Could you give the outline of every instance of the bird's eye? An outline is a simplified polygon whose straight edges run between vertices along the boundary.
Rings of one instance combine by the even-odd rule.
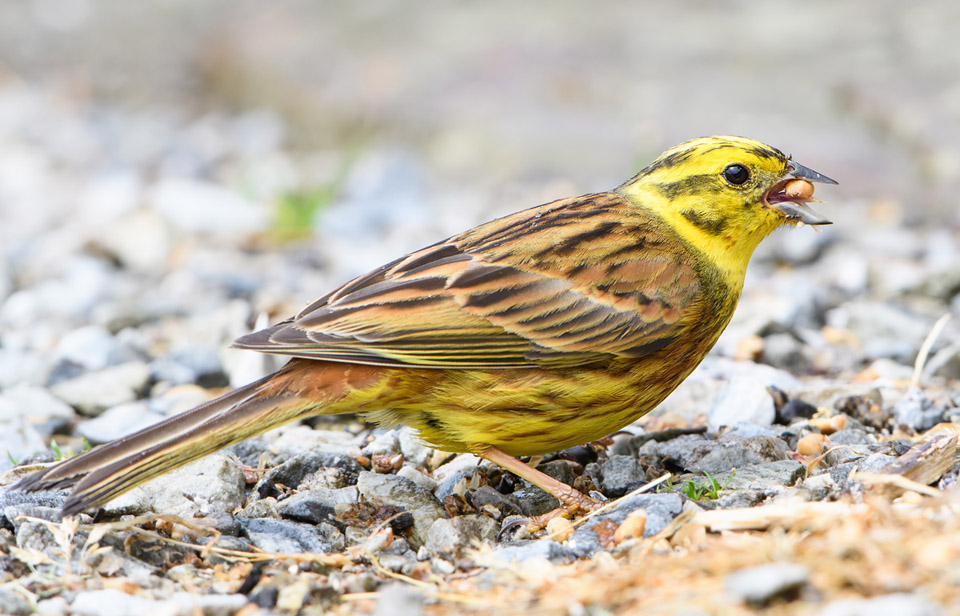
[[[727,182],[735,186],[741,186],[747,182],[750,178],[750,172],[744,165],[738,164],[729,164],[723,171],[723,175]]]

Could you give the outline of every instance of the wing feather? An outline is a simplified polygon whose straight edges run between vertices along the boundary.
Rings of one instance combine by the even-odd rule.
[[[237,340],[236,346],[270,353],[355,363],[440,368],[513,368],[578,365],[620,357],[640,357],[668,346],[700,308],[700,281],[696,262],[660,222],[615,194],[605,193],[551,203],[499,219],[397,260],[352,281],[313,302],[293,318]]]

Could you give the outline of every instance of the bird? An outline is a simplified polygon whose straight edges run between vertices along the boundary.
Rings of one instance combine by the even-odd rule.
[[[27,475],[15,488],[32,491],[72,488],[61,509],[65,516],[90,510],[171,469],[294,420],[320,415],[356,413],[380,425],[410,425],[428,446],[451,452],[469,452],[502,467],[558,498],[567,511],[590,511],[598,501],[519,460],[591,442],[624,428],[662,402],[703,360],[731,319],[743,288],[748,262],[759,243],[780,226],[831,224],[811,207],[814,183],[837,184],[834,180],[796,162],[777,149],[745,137],[711,136],[691,140],[669,149],[618,188],[539,205],[487,222],[390,262],[331,291],[286,320],[239,338],[233,346],[291,358],[277,372],[153,425]]]

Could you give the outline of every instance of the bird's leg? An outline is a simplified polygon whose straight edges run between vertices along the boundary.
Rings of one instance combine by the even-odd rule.
[[[568,485],[528,465],[516,458],[494,447],[489,448],[474,452],[480,457],[489,461],[511,472],[537,486],[558,499],[563,504],[560,508],[542,515],[530,519],[527,525],[533,529],[542,529],[550,519],[560,516],[571,517],[578,513],[588,513],[603,504],[591,498]]]

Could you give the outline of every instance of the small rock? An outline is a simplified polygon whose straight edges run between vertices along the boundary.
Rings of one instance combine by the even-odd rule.
[[[498,546],[495,551],[496,555],[504,561],[518,563],[530,561],[534,564],[539,564],[541,569],[552,566],[551,563],[568,562],[575,558],[566,547],[554,541],[540,541],[527,541],[514,545]]]
[[[828,604],[820,611],[821,616],[943,616],[947,613],[924,596],[905,593],[900,593],[875,597],[867,599],[850,599],[835,601]]]
[[[842,430],[835,432],[829,436],[831,445],[852,445],[869,444],[874,443],[876,439],[863,430],[853,428]]]
[[[59,512],[65,500],[67,492],[65,490],[59,491],[25,492],[7,486],[0,489],[0,527],[16,528],[16,518],[21,515],[30,515],[34,517],[40,517],[54,521],[60,521]],[[37,513],[34,509],[51,512],[49,517]]]
[[[410,544],[418,547],[426,541],[430,526],[439,518],[444,517],[445,513],[442,507],[433,494],[411,481],[395,475],[382,475],[366,471],[360,473],[357,483],[357,488],[362,496],[369,502],[378,506],[392,506],[406,510],[413,515],[413,540]]]
[[[598,515],[576,530],[563,546],[568,553],[578,558],[586,558],[600,550],[615,546],[615,531],[631,513],[639,509],[646,511],[647,516],[644,533],[644,537],[649,537],[663,530],[683,509],[683,502],[680,495],[669,493],[659,494],[638,494],[623,500],[611,511]]]
[[[147,199],[150,206],[174,225],[187,232],[254,232],[262,230],[267,226],[269,213],[267,208],[251,203],[237,194],[218,185],[193,179],[179,178],[167,178],[159,181],[149,191]]]
[[[181,592],[169,594],[160,599],[150,599],[125,593],[118,590],[107,589],[105,590],[81,591],[77,593],[70,607],[72,613],[81,616],[146,616],[156,614],[167,616],[191,616],[199,612],[207,616],[230,616],[249,602],[246,596],[238,594],[201,594]]]
[[[243,505],[245,481],[243,473],[233,457],[223,454],[212,454],[184,466],[144,484],[110,501],[103,508],[108,515],[139,514],[150,512],[177,515],[184,517],[200,517],[209,512],[230,512]]]
[[[426,597],[409,585],[396,582],[383,585],[379,590],[377,604],[373,616],[423,616]]]
[[[243,534],[259,549],[268,552],[295,554],[304,552],[317,553],[328,553],[337,552],[345,548],[345,540],[342,533],[335,527],[326,523],[315,525],[299,523],[294,521],[257,518],[239,518]]]
[[[490,486],[482,486],[478,488],[468,490],[465,494],[465,501],[479,511],[498,511],[501,518],[510,515],[522,515],[522,511],[518,505],[509,497],[501,493]]]
[[[871,360],[883,357],[892,358],[903,364],[912,364],[922,342],[931,329],[933,319],[919,315],[906,308],[885,302],[865,301],[848,301],[826,313],[826,323],[832,327],[851,331],[861,343],[865,356]]]
[[[323,451],[314,451],[296,455],[266,472],[257,484],[255,490],[261,498],[280,495],[275,484],[281,484],[289,488],[297,488],[307,476],[324,468],[334,468],[343,473],[348,483],[355,483],[355,479],[362,469],[353,457],[348,455]]]
[[[405,460],[414,466],[419,467],[423,467],[434,450],[426,446],[420,438],[417,431],[412,428],[404,426],[399,431],[398,439],[401,453],[403,453]]]
[[[560,501],[537,486],[527,484],[526,486],[514,491],[510,495],[511,501],[517,505],[526,517],[533,517],[547,513],[557,508],[561,505]]]
[[[796,599],[800,591],[809,581],[809,572],[805,566],[789,563],[775,563],[743,569],[731,574],[726,577],[725,584],[727,591],[746,603],[753,606],[763,606],[767,605],[777,598],[790,600]]]
[[[809,348],[791,334],[785,333],[767,335],[763,340],[763,351],[760,358],[765,364],[794,373],[805,373],[809,371],[812,364]]]
[[[249,518],[260,518],[281,519],[278,500],[272,497],[267,497],[251,501],[246,504],[243,509],[236,513],[236,517]]]
[[[911,388],[903,398],[894,407],[894,419],[900,425],[905,426],[917,432],[922,432],[928,430],[941,421],[945,409],[931,401],[920,388]]]
[[[337,505],[352,505],[358,502],[359,494],[355,485],[340,489],[315,489],[299,492],[290,497],[278,503],[278,511],[283,518],[316,524],[322,522],[333,523]]]
[[[174,350],[161,357],[154,360],[150,365],[152,378],[156,381],[165,381],[174,385],[195,384],[205,388],[224,387],[228,385],[228,380],[218,353],[212,348],[196,346],[185,346]]]
[[[803,476],[806,470],[805,466],[797,460],[791,459],[786,459],[738,467],[734,470],[713,475],[714,479],[725,489],[736,490],[744,489],[763,490],[772,484],[780,486],[792,486]]]
[[[145,390],[150,378],[150,370],[146,363],[134,361],[92,372],[55,384],[50,388],[53,394],[85,415],[92,416],[98,415],[108,408],[135,400],[141,392]]]
[[[431,492],[436,490],[438,486],[438,482],[434,479],[421,472],[412,466],[408,465],[404,465],[397,473],[397,475],[412,480],[413,481],[425,489],[431,491]]]
[[[625,455],[613,455],[601,465],[602,489],[605,495],[612,497],[619,497],[643,484],[648,480],[636,457]]]
[[[42,359],[40,353],[34,353],[27,350],[15,350],[0,348],[0,389],[4,390],[14,387],[24,385],[40,386],[49,381],[49,363]]]
[[[384,433],[379,435],[362,450],[365,456],[371,457],[374,455],[394,455],[400,452],[400,446],[398,436],[398,430],[392,429]]]
[[[145,273],[162,273],[170,258],[172,241],[170,230],[164,219],[156,212],[143,208],[128,213],[107,226],[103,233],[95,240],[108,254],[112,254],[127,269]]]
[[[89,325],[71,331],[64,335],[53,350],[51,359],[54,363],[66,362],[80,369],[84,372],[102,370],[112,363],[119,354],[120,345],[118,341],[111,333],[101,326]]]
[[[4,390],[0,394],[0,425],[16,418],[29,418],[30,423],[38,433],[45,438],[67,426],[76,417],[73,409],[43,388],[25,384],[19,384]]]
[[[772,486],[766,486],[762,489],[724,489],[720,492],[719,497],[711,501],[697,501],[697,503],[705,509],[713,508],[718,509],[741,509],[758,505],[771,496]]]
[[[22,417],[0,423],[0,471],[5,471],[14,467],[14,461],[22,461],[29,456],[41,452],[47,451],[47,444],[46,440],[29,421],[28,417]]]
[[[762,435],[740,440],[729,440],[725,438],[721,439],[718,446],[688,467],[691,472],[708,472],[715,475],[736,468],[740,468],[755,464],[786,459],[789,450],[787,444],[781,439]]]
[[[26,592],[19,592],[15,586],[9,586],[7,587],[0,587],[0,613],[12,616],[27,616],[36,613]]]
[[[147,427],[163,420],[164,416],[152,411],[149,404],[145,401],[135,401],[117,405],[92,418],[80,421],[75,430],[76,434],[86,439],[93,445],[105,443]]]
[[[882,430],[892,418],[893,408],[884,408],[883,395],[879,389],[872,389],[861,394],[843,397],[835,401],[834,405],[837,411],[850,417],[863,427],[875,430]]]
[[[469,548],[473,542],[480,541],[495,542],[499,529],[498,524],[490,517],[478,515],[464,515],[449,519],[442,518],[435,521],[428,531],[426,540],[424,544],[432,554],[454,558],[461,556],[464,549]]]
[[[767,384],[750,376],[736,376],[729,384],[717,402],[708,413],[708,427],[713,431],[717,431],[724,426],[730,426],[742,421],[749,422],[763,426],[772,425],[775,418],[775,412],[774,401],[767,389]]]
[[[472,477],[479,469],[480,458],[470,454],[460,454],[451,461],[437,468],[433,473],[434,478],[440,482],[434,492],[436,498],[441,501],[453,493],[461,480]]]
[[[706,456],[715,448],[719,446],[719,442],[713,438],[700,434],[691,434],[677,437],[664,442],[648,441],[641,446],[638,451],[641,455],[662,459],[662,465],[689,470],[696,461]]]

